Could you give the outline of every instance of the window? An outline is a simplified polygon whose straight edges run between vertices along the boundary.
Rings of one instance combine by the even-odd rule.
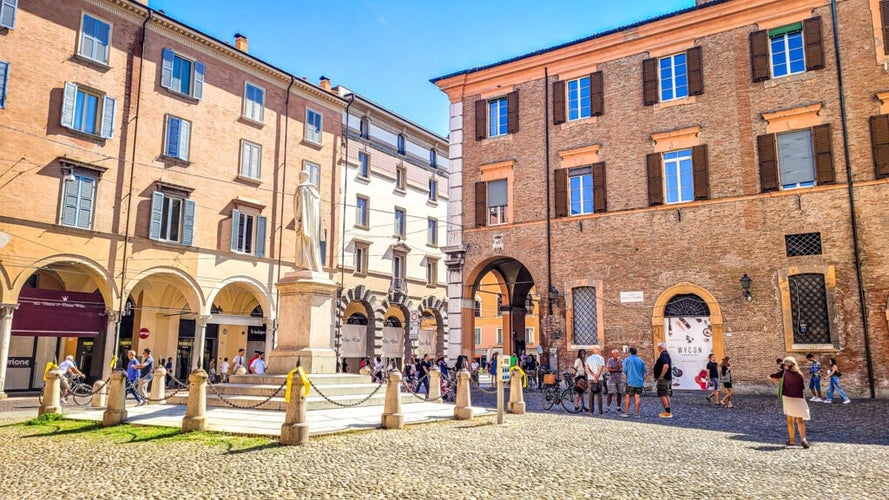
[[[777,134],[778,163],[780,184],[782,189],[790,189],[815,185],[815,174],[811,130],[807,129],[796,131]]]
[[[396,166],[396,174],[395,185],[396,189],[401,191],[405,191],[406,187],[406,171],[405,167],[401,166]]]
[[[502,294],[501,293],[497,293],[496,298],[496,316],[502,316],[503,298]]]
[[[320,188],[320,165],[306,160],[303,160],[303,170],[308,171],[309,175],[309,179],[315,186]]]
[[[766,192],[781,189],[790,189],[835,183],[835,175],[832,151],[832,137],[829,123],[806,129],[796,130],[779,134],[768,134],[757,137],[757,146],[759,161],[761,191]]]
[[[321,144],[322,140],[322,115],[314,110],[308,109],[306,111],[305,140],[318,144]]]
[[[95,177],[75,172],[73,181],[64,182],[64,192],[60,223],[66,226],[87,229],[92,228],[92,220],[94,211],[97,179]]]
[[[496,330],[496,344],[498,345],[502,345],[503,343],[503,331],[502,327],[498,327]]]
[[[772,77],[779,77],[804,72],[806,69],[803,43],[802,22],[769,31],[769,39],[772,73]]]
[[[262,122],[264,117],[264,89],[246,82],[245,84],[244,103],[243,116],[256,122]]]
[[[264,257],[267,221],[266,217],[240,212],[242,211],[236,209],[232,211],[232,221],[231,248],[232,252],[255,255],[257,257]]]
[[[328,233],[326,228],[323,228],[321,232],[321,239],[319,243],[320,257],[321,257],[320,264],[323,268],[327,260],[327,253]]]
[[[198,61],[185,58],[168,48],[164,48],[162,52],[162,73],[161,86],[173,92],[197,99],[202,99],[205,74],[205,66]]]
[[[508,107],[507,98],[506,96],[488,101],[488,137],[494,137],[508,134]]]
[[[428,199],[431,201],[437,201],[437,179],[433,177],[429,179],[428,186],[429,191],[428,194]]]
[[[592,213],[594,209],[593,200],[593,183],[592,168],[588,166],[587,167],[573,168],[568,171],[569,184],[570,210],[570,215],[576,215]]]
[[[508,191],[508,182],[505,178],[487,182],[488,223],[490,226],[503,224],[507,223]]]
[[[0,27],[10,29],[14,29],[15,25],[17,6],[18,0],[0,0]]]
[[[791,320],[793,328],[793,344],[831,344],[831,335],[824,273],[806,273],[788,276],[791,311]]]
[[[438,237],[437,239],[438,231],[438,227],[437,220],[430,218],[427,222],[427,244],[431,246],[438,246]]]
[[[677,54],[661,58],[659,62],[660,91],[660,101],[667,101],[688,96],[688,80],[686,58],[686,52]]]
[[[82,18],[82,27],[78,54],[83,57],[102,64],[108,65],[109,56],[110,24],[85,13]]]
[[[355,273],[360,274],[367,274],[368,250],[368,246],[365,244],[355,244],[354,260],[354,265]]]
[[[591,116],[590,97],[590,76],[584,77],[568,81],[567,85],[568,95],[568,120],[576,120],[584,118],[588,118]]]
[[[474,317],[481,317],[482,313],[482,302],[477,296],[474,301]]]
[[[573,307],[573,344],[578,345],[594,345],[598,343],[598,323],[597,312],[596,287],[576,287],[572,289]]]
[[[365,139],[369,139],[370,122],[368,117],[361,117],[359,124],[359,132],[360,138]]]
[[[426,268],[426,281],[427,285],[433,286],[438,284],[438,261],[434,259],[427,259]]]
[[[359,164],[358,169],[358,173],[359,177],[365,178],[369,178],[369,159],[368,154],[363,152],[358,152],[358,162]]]
[[[482,329],[480,328],[474,328],[474,345],[481,345]]]
[[[398,134],[397,139],[397,150],[398,154],[405,154],[405,138],[403,134]]]
[[[392,270],[394,281],[395,279],[396,288],[400,290],[406,288],[402,280],[405,276],[405,256],[402,254],[395,254],[393,257],[393,266]]]
[[[406,231],[406,214],[404,209],[396,208],[394,212],[394,235],[400,238],[404,238]]]
[[[822,244],[821,235],[818,231],[813,233],[793,234],[785,235],[786,256],[790,257],[812,255],[822,255]]]
[[[166,120],[166,134],[164,155],[168,157],[187,161],[189,157],[190,129],[190,122],[171,115],[167,115]]]
[[[116,108],[116,100],[106,95],[80,87],[76,83],[66,82],[64,90],[61,118],[61,125],[70,129],[107,139],[113,138],[114,120]]]
[[[666,187],[666,204],[694,201],[694,191],[692,165],[692,157],[690,148],[677,151],[667,152],[663,154],[664,175]]]
[[[356,199],[356,220],[355,225],[359,227],[367,229],[369,226],[369,201],[366,197],[358,196]]]
[[[241,144],[240,176],[252,179],[259,179],[261,171],[261,161],[262,147],[258,144],[253,143],[242,139]]]
[[[429,159],[430,167],[435,168],[437,167],[437,154],[434,148],[431,148],[429,152]]]
[[[7,88],[8,82],[9,67],[9,63],[4,61],[0,61],[0,109],[5,109],[6,105]]]
[[[184,245],[191,245],[193,240],[195,209],[195,201],[180,197],[167,195],[163,192],[157,191],[152,194],[151,215],[149,234],[149,238],[153,240],[180,243]]]
[[[525,330],[525,340],[527,344],[534,344],[536,343],[535,332],[535,328],[533,327],[526,327]]]

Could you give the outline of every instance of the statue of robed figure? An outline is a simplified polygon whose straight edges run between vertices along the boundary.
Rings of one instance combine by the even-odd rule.
[[[295,267],[316,272],[322,272],[322,264],[320,252],[321,232],[321,226],[320,195],[317,188],[310,180],[310,175],[308,171],[301,171],[299,175],[299,181],[294,200],[295,227],[297,235],[295,249]]]

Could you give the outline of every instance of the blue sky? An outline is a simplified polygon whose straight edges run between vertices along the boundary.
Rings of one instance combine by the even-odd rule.
[[[430,80],[439,76],[495,62],[694,5],[694,0],[574,0],[522,0],[504,1],[482,0],[454,0],[443,2],[424,0],[344,0],[338,3],[301,0],[150,0],[149,5],[182,22],[224,41],[231,41],[237,31],[249,37],[249,53],[317,84],[320,75],[328,76],[334,85],[343,85],[444,137],[448,131],[448,99]]]

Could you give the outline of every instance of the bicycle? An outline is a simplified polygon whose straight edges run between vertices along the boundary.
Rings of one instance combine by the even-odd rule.
[[[68,393],[79,407],[87,404],[91,401],[93,393],[92,387],[84,381],[84,376],[72,375],[68,377],[69,383]],[[44,384],[38,396],[38,402],[42,407],[46,388]]]

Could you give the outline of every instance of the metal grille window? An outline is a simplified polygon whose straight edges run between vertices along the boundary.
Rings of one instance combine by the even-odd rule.
[[[671,298],[665,307],[664,314],[665,317],[705,317],[710,315],[709,308],[704,300],[694,294],[680,294]]]
[[[811,255],[822,255],[822,247],[821,236],[819,232],[807,233],[801,234],[785,235],[786,253],[787,257]]]
[[[598,343],[596,287],[579,287],[573,289],[573,343],[577,345],[592,345]]]
[[[788,276],[791,307],[794,344],[831,344],[830,325],[827,304],[826,289],[824,275],[819,273],[808,273]]]

